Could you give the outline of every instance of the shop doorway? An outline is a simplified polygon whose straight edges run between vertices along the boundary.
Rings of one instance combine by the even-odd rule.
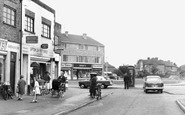
[[[15,52],[11,52],[11,56],[10,65],[10,85],[13,92],[14,94],[15,84],[15,75],[16,61],[16,53]]]

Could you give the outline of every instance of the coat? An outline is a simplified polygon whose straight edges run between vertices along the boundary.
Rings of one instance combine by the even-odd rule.
[[[22,94],[21,95],[25,94],[25,89],[26,81],[24,79],[20,79],[18,82],[18,87],[19,91],[18,89],[18,94]]]
[[[124,82],[127,83],[131,82],[130,81],[130,78],[127,74],[124,78]]]

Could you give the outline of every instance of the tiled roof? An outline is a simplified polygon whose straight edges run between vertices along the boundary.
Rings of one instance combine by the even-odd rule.
[[[81,35],[75,35],[69,34],[65,35],[67,34],[61,34],[60,39],[61,37],[61,42],[72,43],[76,43],[89,45],[102,46],[104,47],[104,45],[97,41],[88,36],[87,35],[84,39],[83,35],[79,36]]]

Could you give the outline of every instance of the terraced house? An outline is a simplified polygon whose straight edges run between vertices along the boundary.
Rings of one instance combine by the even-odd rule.
[[[0,0],[0,9],[1,7],[0,14],[0,82],[5,82],[10,85],[13,91],[15,91],[16,86],[21,74],[25,76],[25,78],[27,85],[26,90],[29,94],[30,82],[34,76],[44,77],[44,74],[47,70],[51,75],[51,79],[58,77],[60,70],[60,55],[54,52],[54,38],[55,14],[55,10],[39,0]]]
[[[26,79],[29,89],[30,83],[34,76],[38,76],[43,79],[46,71],[50,73],[51,77],[51,81],[59,75],[59,54],[54,53],[54,37],[55,15],[55,10],[42,2],[39,0],[23,0],[22,5],[22,30],[23,28],[22,47],[22,74],[26,76]]]
[[[77,79],[81,77],[87,77],[88,73],[91,72],[96,72],[99,74],[103,74],[104,68],[103,70],[104,60],[104,45],[95,40],[87,35],[88,34],[79,35],[69,34],[66,30],[66,32],[61,34],[59,37],[59,45],[58,49],[60,49],[61,53],[61,71],[65,71],[65,72],[69,79],[77,78]]]
[[[20,21],[21,15],[21,4],[19,0],[0,0],[0,82],[4,82],[11,86],[11,87],[13,90],[14,91],[18,78],[19,80],[20,72],[20,53],[21,27],[21,19]]]

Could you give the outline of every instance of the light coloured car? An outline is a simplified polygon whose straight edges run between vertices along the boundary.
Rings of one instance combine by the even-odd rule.
[[[112,80],[109,79],[103,76],[97,76],[97,83],[101,83],[102,84],[101,88],[107,88],[109,86],[113,85],[113,84]],[[81,81],[78,82],[81,89],[82,88],[86,88],[90,87],[90,78],[86,78],[88,79],[85,79]]]
[[[148,93],[146,92],[150,91],[157,91],[161,93],[163,93],[164,85],[164,84],[160,76],[156,75],[149,75],[151,76],[147,76],[144,80],[144,84],[143,89],[144,87],[144,92]]]

